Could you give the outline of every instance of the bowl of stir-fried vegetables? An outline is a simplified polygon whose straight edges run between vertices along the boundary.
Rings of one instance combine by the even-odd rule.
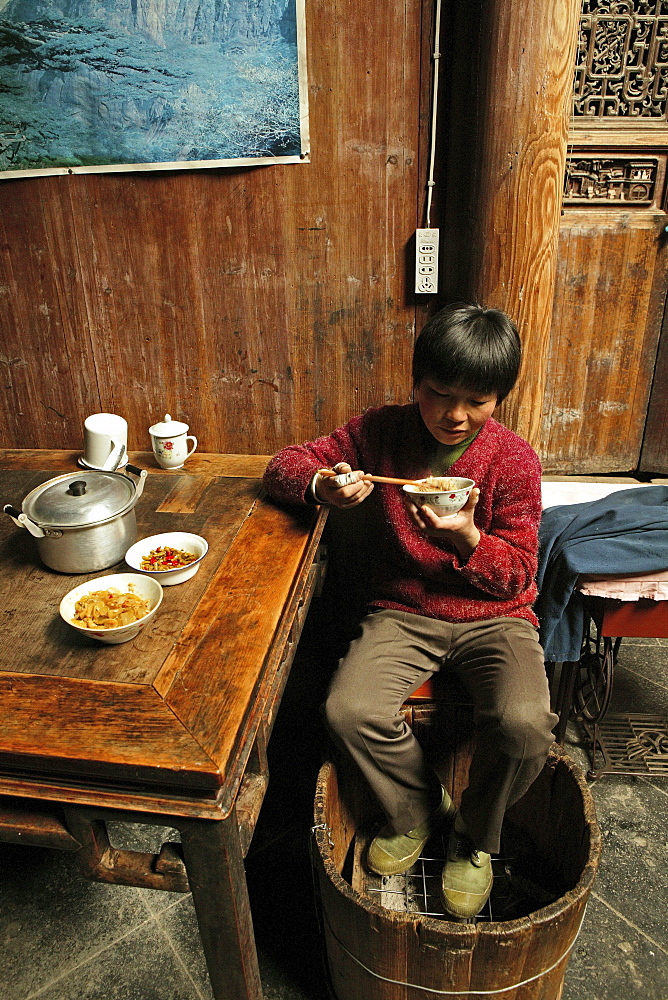
[[[122,643],[134,638],[145,625],[153,619],[162,601],[163,593],[162,586],[152,578],[134,573],[117,573],[95,578],[76,587],[63,597],[60,604],[60,615],[66,622],[83,635],[87,635],[107,644]]]
[[[149,536],[134,543],[126,553],[125,561],[133,570],[158,580],[163,586],[181,583],[191,578],[198,570],[201,562],[208,550],[208,543],[201,535],[180,531],[173,531]]]

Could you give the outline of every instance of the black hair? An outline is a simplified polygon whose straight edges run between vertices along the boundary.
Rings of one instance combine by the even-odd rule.
[[[463,303],[457,303],[444,307],[429,320],[416,340],[413,355],[413,384],[416,388],[423,378],[432,378],[447,385],[464,387],[480,393],[496,393],[498,402],[502,401],[512,389],[517,379],[521,358],[521,343],[516,326],[508,316],[500,310]]]

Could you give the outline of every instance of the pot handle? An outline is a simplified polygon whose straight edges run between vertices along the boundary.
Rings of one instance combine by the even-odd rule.
[[[143,491],[146,478],[148,474],[146,470],[142,470],[132,465],[127,464],[124,471],[126,471],[139,478],[136,486],[135,503],[139,498]]]
[[[43,529],[30,519],[21,511],[9,504],[4,504],[3,511],[8,514],[19,527],[25,527],[35,538],[40,538],[45,536]]]

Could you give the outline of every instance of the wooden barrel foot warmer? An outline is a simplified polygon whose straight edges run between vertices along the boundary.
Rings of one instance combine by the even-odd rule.
[[[581,925],[600,856],[601,840],[590,792],[578,767],[554,747],[540,775],[527,794],[506,813],[500,856],[493,861],[495,879],[489,912],[466,924],[447,919],[440,905],[439,886],[445,845],[429,842],[422,858],[407,875],[382,879],[367,872],[363,861],[368,844],[377,829],[379,817],[369,811],[369,797],[362,780],[351,770],[339,779],[335,765],[326,762],[320,770],[315,799],[313,862],[317,877],[320,909],[331,985],[338,1000],[560,1000],[567,963]],[[456,784],[463,785],[466,777],[460,765]],[[462,790],[449,788],[456,803]]]

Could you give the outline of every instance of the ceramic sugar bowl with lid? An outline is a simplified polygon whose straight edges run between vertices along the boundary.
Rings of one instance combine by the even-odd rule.
[[[170,414],[166,413],[163,421],[153,424],[149,429],[154,456],[158,464],[165,469],[177,469],[182,467],[187,459],[195,450],[197,446],[197,438],[188,434],[189,426],[185,423],[171,418]],[[190,449],[188,442],[192,442]]]

